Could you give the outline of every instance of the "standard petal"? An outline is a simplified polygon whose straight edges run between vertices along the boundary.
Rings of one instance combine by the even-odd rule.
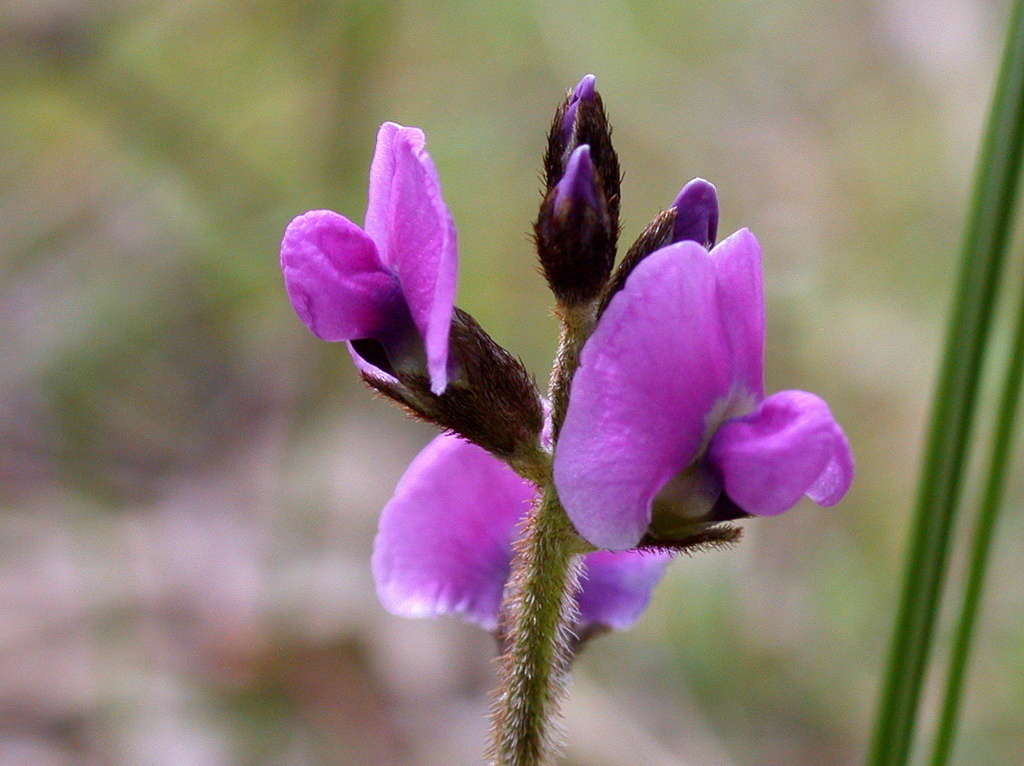
[[[383,511],[374,548],[372,565],[378,596],[387,610],[400,616],[419,617],[452,614],[491,630],[496,627],[502,592],[510,570],[511,546],[517,523],[536,494],[533,487],[484,450],[454,436],[444,435],[435,438],[412,462]]]
[[[425,137],[419,129],[384,123],[378,134],[378,142],[371,168],[370,192],[366,218],[366,230],[377,244],[383,263],[397,275],[413,319],[424,341],[433,392],[439,394],[444,390],[447,380],[448,341],[457,277],[457,241],[455,227],[443,198],[437,172],[425,147]]]
[[[630,627],[639,617],[647,606],[654,588],[660,580],[672,555],[663,553],[651,553],[640,551],[625,551],[619,552],[599,551],[587,555],[584,559],[584,568],[581,583],[581,592],[578,598],[580,613],[580,627],[602,626],[620,630]]]
[[[820,505],[833,505],[841,500],[852,482],[854,471],[853,458],[847,439],[824,401],[815,395],[800,391],[783,391],[766,398],[754,413],[724,423],[711,442],[708,453],[709,462],[721,474],[727,495],[744,510],[754,515],[775,515],[793,507],[805,493]]]
[[[763,288],[762,253],[756,237],[747,229],[741,229],[728,237],[711,251],[718,280],[719,303],[723,322],[732,348],[735,380],[757,401],[763,398],[763,366],[765,331],[765,314]]]
[[[398,136],[403,131],[422,145],[425,140],[421,131],[415,128],[407,128],[392,122],[385,122],[380,127],[377,134],[374,153],[371,163],[369,177],[368,202],[364,222],[366,231],[379,247],[385,248],[388,239],[389,223],[392,216],[392,189],[396,166],[395,157],[395,143]]]
[[[381,264],[374,242],[355,224],[333,211],[314,210],[297,217],[287,227],[281,245],[280,262],[287,292],[296,313],[312,332],[323,340],[336,341],[378,336],[406,315],[397,281]]]
[[[732,384],[730,349],[720,321],[715,270],[707,251],[695,242],[682,242],[662,249],[642,260],[610,303],[582,352],[580,366],[572,383],[569,408],[556,449],[554,475],[561,500],[579,533],[597,547],[615,549],[632,548],[641,538],[650,520],[651,502],[661,487],[695,458],[704,443],[714,412],[728,401]]]

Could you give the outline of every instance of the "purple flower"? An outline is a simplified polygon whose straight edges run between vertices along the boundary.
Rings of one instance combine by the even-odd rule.
[[[560,498],[577,531],[595,546],[611,549],[631,548],[653,531],[714,521],[715,504],[725,501],[752,515],[776,515],[795,505],[804,494],[825,507],[839,502],[853,478],[853,459],[845,436],[822,399],[802,391],[784,391],[765,398],[763,386],[764,309],[760,245],[744,228],[708,251],[694,240],[666,246],[641,260],[609,303],[582,352],[581,364],[573,379],[568,410],[555,453],[554,476]],[[706,220],[702,229],[712,239],[717,208]]]
[[[399,616],[418,617],[452,614],[493,631],[497,626],[503,590],[509,576],[513,542],[523,517],[538,494],[536,488],[481,448],[451,435],[437,436],[411,463],[382,513],[373,555],[373,572],[379,598],[386,609]],[[582,588],[577,598],[580,610],[577,632],[603,627],[621,629],[631,626],[644,609],[671,556],[662,553],[601,551],[585,555]]]
[[[409,365],[426,366],[434,394],[444,392],[448,379],[448,348],[457,270],[456,232],[442,195],[437,173],[427,151],[422,131],[388,122],[381,126],[370,171],[369,196],[364,229],[331,210],[314,210],[297,217],[287,227],[281,246],[281,266],[289,296],[297,315],[315,335],[326,341],[349,341],[355,360],[363,370],[393,381],[388,369]],[[358,341],[373,341],[380,346],[361,346]],[[371,351],[379,348],[383,355]]]

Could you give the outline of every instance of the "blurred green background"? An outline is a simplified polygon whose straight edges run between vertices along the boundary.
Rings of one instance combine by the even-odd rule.
[[[750,522],[739,548],[676,562],[637,629],[597,640],[579,660],[567,716],[570,765],[855,765],[864,751],[892,620],[923,422],[954,270],[954,251],[1004,18],[1004,3],[975,0],[818,0],[423,2],[38,0],[0,3],[0,551],[0,765],[295,766],[474,764],[484,746],[487,692],[493,681],[491,638],[456,621],[408,621],[389,616],[375,601],[368,563],[377,515],[407,462],[433,434],[363,390],[342,346],[318,343],[291,314],[276,265],[279,236],[292,215],[326,206],[361,220],[376,125],[390,119],[424,128],[461,236],[460,303],[544,380],[557,330],[529,243],[545,129],[558,99],[583,73],[597,73],[624,169],[625,242],[694,175],[710,178],[720,189],[723,234],[750,225],[766,251],[769,389],[806,388],[827,397],[855,447],[860,478],[839,509],[804,507],[777,519]],[[1024,484],[1010,487],[955,763],[1007,766],[1024,753],[1024,590],[1020,586]]]

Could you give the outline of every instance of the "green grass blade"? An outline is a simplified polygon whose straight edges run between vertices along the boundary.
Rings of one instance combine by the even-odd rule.
[[[967,579],[950,658],[940,718],[931,756],[932,766],[944,766],[948,763],[955,737],[966,670],[977,618],[980,608],[998,515],[1001,508],[1006,472],[1013,446],[1024,367],[1024,297],[1022,295],[1013,343],[1009,350],[1009,360],[999,404],[998,419],[989,457],[988,472],[981,505],[978,512],[971,548]]]
[[[920,477],[899,606],[867,764],[871,766],[903,766],[908,758],[944,580],[952,525],[958,504],[974,416],[978,385],[1003,266],[1016,194],[1024,128],[1024,0],[1014,0],[1005,50],[978,163],[974,190],[963,238],[959,281],[931,412],[924,462]]]

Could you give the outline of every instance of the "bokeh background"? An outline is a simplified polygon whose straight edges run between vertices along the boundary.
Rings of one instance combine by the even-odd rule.
[[[287,220],[308,208],[331,207],[361,221],[375,128],[387,118],[425,128],[461,236],[460,303],[544,380],[557,331],[527,237],[538,200],[540,155],[551,112],[566,89],[588,70],[598,74],[623,165],[626,242],[694,175],[713,179],[721,195],[724,233],[748,224],[765,246],[769,314],[768,387],[812,389],[828,399],[855,446],[860,476],[848,500],[832,511],[806,505],[778,519],[750,522],[740,547],[676,562],[637,629],[597,640],[579,660],[567,716],[569,765],[855,765],[864,753],[893,614],[925,413],[955,267],[955,247],[1004,22],[1005,4],[978,0],[726,0],[699,2],[526,0],[519,3],[286,0],[14,0],[0,4],[0,760],[1,766],[437,766],[480,762],[493,649],[490,637],[452,620],[408,621],[390,616],[376,603],[368,563],[377,516],[404,467],[433,434],[363,390],[342,347],[316,341],[293,316],[280,283],[276,248]],[[1011,486],[955,762],[974,766],[1017,764],[1024,749],[1024,590],[1020,586],[1024,485]]]

